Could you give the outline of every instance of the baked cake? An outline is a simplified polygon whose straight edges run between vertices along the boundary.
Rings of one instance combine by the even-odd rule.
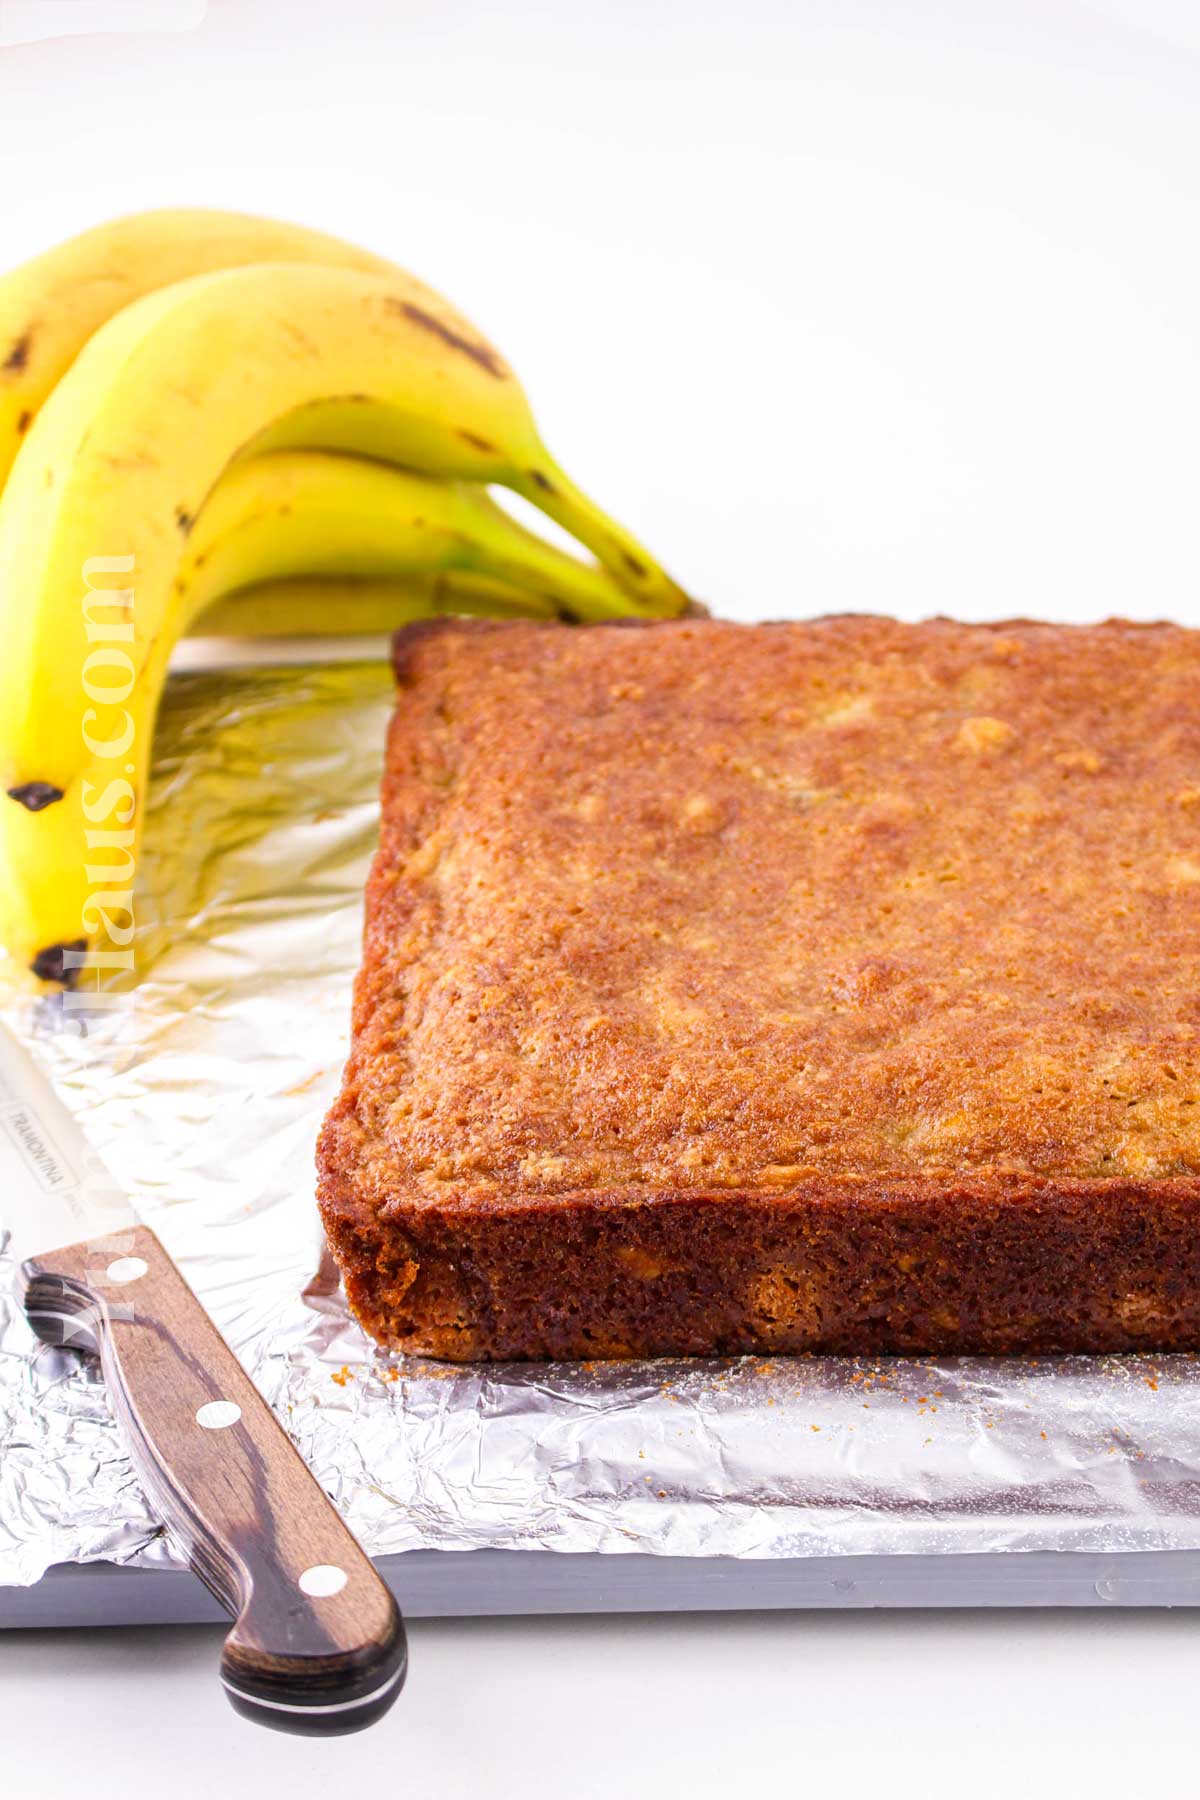
[[[345,1081],[319,1141],[320,1205],[355,1314],[385,1344],[449,1359],[634,1357],[667,1353],[1192,1349],[1200,1337],[1200,634],[1172,626],[923,623],[842,617],[753,627],[702,619],[624,627],[442,621],[401,631],[395,642],[396,697]]]

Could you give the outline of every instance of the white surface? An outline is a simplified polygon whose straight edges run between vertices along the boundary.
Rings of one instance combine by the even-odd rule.
[[[324,1743],[283,1738],[235,1717],[215,1680],[221,1633],[209,1629],[0,1635],[0,1723],[5,1793],[112,1800],[159,1794],[206,1800],[316,1800],[373,1794],[427,1800],[727,1800],[738,1794],[836,1796],[838,1800],[936,1800],[964,1794],[975,1800],[1125,1800],[1194,1792],[1196,1639],[1194,1614],[1006,1614],[982,1615],[826,1614],[414,1625],[409,1683],[388,1718],[361,1736]]]
[[[552,442],[567,465],[718,609],[747,616],[869,607],[909,614],[1197,615],[1196,422],[1200,414],[1200,11],[1181,0],[803,0],[798,4],[466,4],[464,0],[215,0],[192,34],[74,38],[0,51],[0,173],[10,259],[120,210],[175,200],[246,206],[323,224],[395,254],[474,313],[521,370]],[[217,1637],[207,1631],[12,1637],[0,1641],[0,1715],[6,1792],[247,1796],[382,1792],[440,1797],[723,1795],[758,1780],[766,1793],[1030,1795],[1183,1792],[1192,1788],[1195,1625],[1187,1615],[692,1618],[414,1627],[411,1687],[388,1722],[363,1738],[330,1745],[287,1743],[233,1718],[215,1684]]]

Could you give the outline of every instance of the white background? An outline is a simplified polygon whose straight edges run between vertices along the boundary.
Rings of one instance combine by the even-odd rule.
[[[1200,403],[1200,11],[1191,0],[803,0],[476,4],[446,0],[211,0],[206,23],[190,34],[92,37],[0,50],[0,163],[6,256],[15,259],[121,209],[184,201],[259,209],[322,225],[396,256],[474,315],[521,372],[558,457],[717,610],[748,615],[867,608],[906,613],[1192,616],[1200,573],[1195,517]]]
[[[415,1625],[410,1631],[412,1670],[406,1690],[384,1722],[360,1736],[328,1742],[286,1739],[237,1719],[220,1695],[215,1676],[222,1634],[211,1629],[37,1635],[0,1646],[0,1776],[6,1796],[61,1800],[412,1800],[1050,1800],[1189,1800],[1196,1790],[1196,1624],[1192,1614],[1091,1613],[972,1615],[868,1613]]]
[[[1200,10],[1188,0],[740,0],[740,4],[467,4],[465,0],[215,0],[192,32],[76,37],[0,49],[0,186],[8,261],[121,210],[180,201],[246,207],[314,222],[395,255],[473,314],[520,370],[559,458],[715,609],[748,617],[868,608],[907,614],[1199,617],[1196,486],[1200,407]],[[728,1794],[732,1786],[894,1796],[1184,1793],[1195,1786],[1196,1632],[1188,1615],[745,1617],[415,1627],[411,1687],[387,1723],[362,1739],[313,1747],[266,1736],[229,1715],[214,1686],[218,1639],[207,1632],[44,1635],[0,1641],[0,1765],[9,1792],[258,1796],[273,1781],[290,1796],[374,1791],[433,1796]],[[0,42],[24,35],[39,0],[0,1]]]

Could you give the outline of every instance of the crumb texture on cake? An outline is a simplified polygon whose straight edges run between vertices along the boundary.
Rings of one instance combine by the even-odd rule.
[[[849,1261],[887,1239],[887,1270],[858,1347],[913,1341],[887,1320],[904,1275],[914,1297],[939,1256],[1001,1258],[1031,1320],[1054,1310],[1050,1263],[1017,1278],[1018,1250],[1042,1237],[1063,1271],[1109,1233],[1115,1268],[1088,1331],[1115,1346],[1119,1308],[1161,1321],[1195,1305],[1179,1265],[1200,1192],[1200,635],[1174,626],[922,623],[846,617],[754,628],[704,619],[626,629],[456,623],[398,634],[398,684],[346,1083],[321,1138],[322,1206],[362,1317],[381,1336],[454,1354],[562,1354],[597,1341],[548,1327],[527,1350],[495,1323],[521,1283],[499,1290],[478,1233],[505,1234],[542,1276],[585,1227],[602,1238],[614,1318],[626,1292],[703,1313],[702,1254],[751,1257],[722,1328],[612,1328],[614,1350],[840,1343],[830,1283],[850,1294]],[[949,1267],[929,1291],[918,1347],[997,1341],[953,1303]],[[1073,1340],[1028,1326],[1029,1342]]]

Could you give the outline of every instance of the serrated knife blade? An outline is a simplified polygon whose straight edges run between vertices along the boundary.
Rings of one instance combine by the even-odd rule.
[[[9,1247],[18,1262],[86,1240],[122,1237],[135,1225],[135,1210],[50,1083],[8,1027],[0,1024],[0,1221],[9,1233]]]

